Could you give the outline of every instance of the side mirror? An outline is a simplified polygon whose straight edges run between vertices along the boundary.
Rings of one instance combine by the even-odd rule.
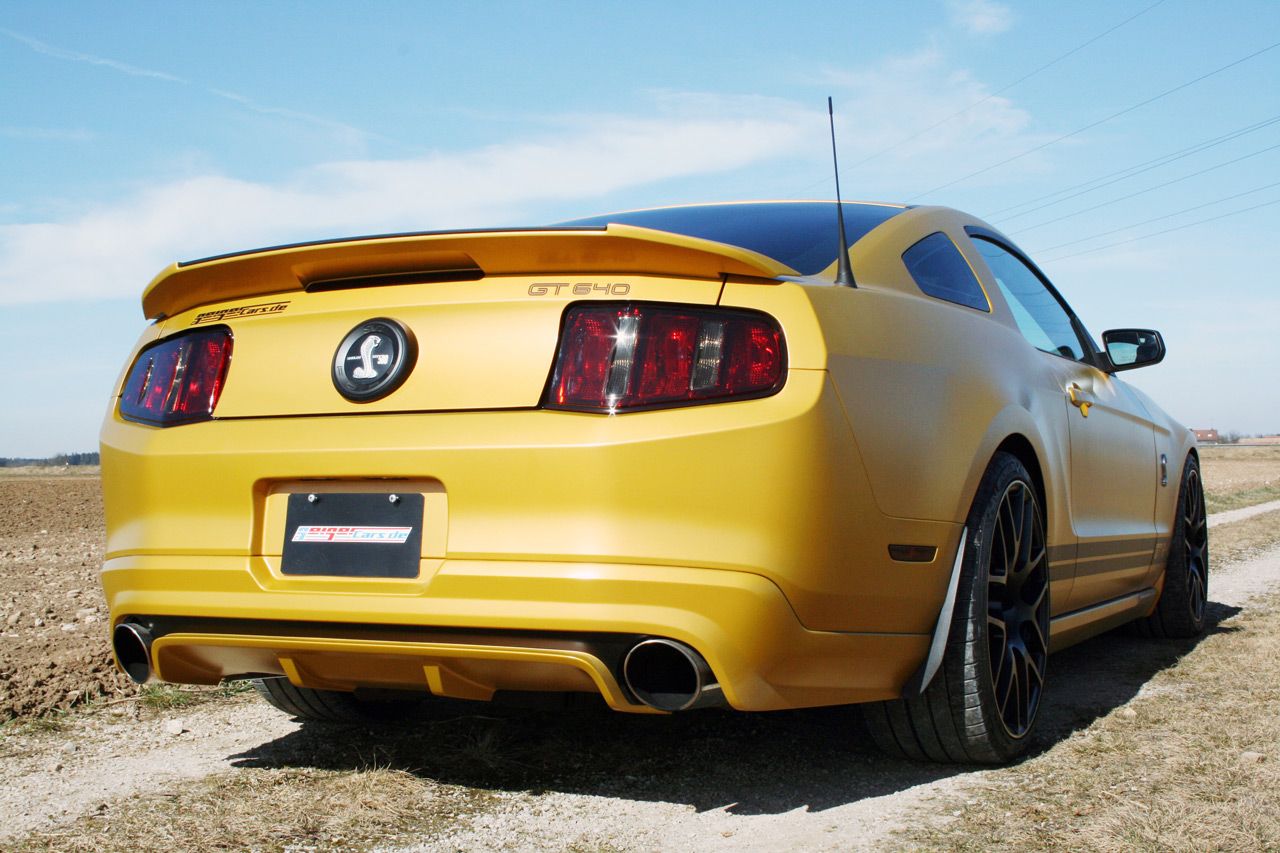
[[[1156,364],[1163,360],[1166,350],[1162,337],[1158,331],[1145,329],[1113,329],[1103,333],[1104,346],[1109,360],[1114,370],[1119,371],[1132,369]]]

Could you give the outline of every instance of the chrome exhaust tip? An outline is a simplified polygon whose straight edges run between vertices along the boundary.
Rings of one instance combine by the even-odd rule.
[[[722,691],[705,659],[696,650],[683,643],[665,638],[651,638],[639,642],[629,650],[623,662],[622,671],[626,686],[639,701],[648,707],[667,712],[682,711],[725,704]]]
[[[136,623],[122,622],[113,630],[112,645],[118,667],[135,683],[144,684],[150,680],[152,675],[151,648],[153,639],[148,629]]]

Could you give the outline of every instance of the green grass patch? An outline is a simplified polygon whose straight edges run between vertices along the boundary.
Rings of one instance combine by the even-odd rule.
[[[223,684],[216,687],[206,687],[160,683],[142,685],[140,690],[139,701],[144,708],[159,711],[170,710],[194,706],[218,699],[223,699],[249,691],[253,688],[249,681],[237,681]]]
[[[1213,513],[1242,508],[1280,499],[1280,484],[1274,484],[1223,495],[1216,495],[1206,492],[1206,508],[1209,513]]]

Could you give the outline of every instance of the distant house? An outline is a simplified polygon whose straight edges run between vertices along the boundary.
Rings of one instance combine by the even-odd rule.
[[[1266,436],[1258,436],[1250,438],[1241,439],[1240,444],[1247,445],[1262,445],[1269,446],[1280,445],[1280,435],[1270,435]]]
[[[1220,442],[1220,437],[1217,429],[1195,429],[1194,432],[1198,444],[1216,444]]]

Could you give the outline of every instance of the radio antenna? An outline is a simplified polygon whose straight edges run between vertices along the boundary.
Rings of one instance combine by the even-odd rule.
[[[833,159],[833,165],[835,176],[839,246],[836,277],[834,283],[838,286],[856,287],[849,258],[849,247],[845,227],[839,180],[839,172],[834,125],[834,116],[832,98],[828,96],[828,107]]]

